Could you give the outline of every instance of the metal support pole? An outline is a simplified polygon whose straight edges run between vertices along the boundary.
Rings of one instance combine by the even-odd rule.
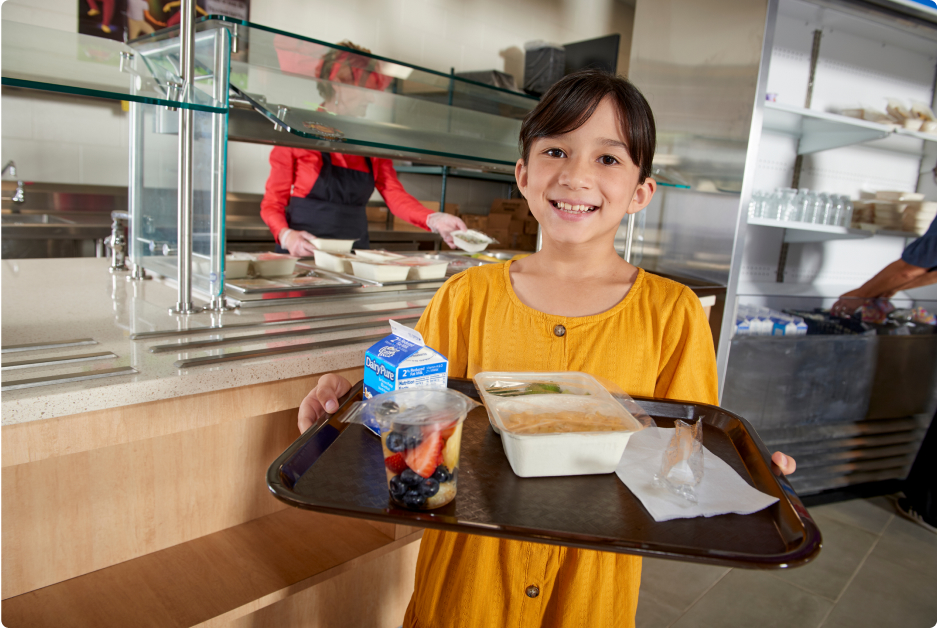
[[[212,264],[209,287],[210,291],[210,301],[208,309],[216,312],[228,309],[225,296],[224,279],[226,240],[225,230],[226,160],[227,137],[226,114],[212,114],[212,161],[211,218],[211,254]],[[213,98],[218,102],[225,102],[227,98],[228,84],[226,79],[228,59],[225,44],[226,29],[217,29],[214,45],[214,73]]]
[[[628,214],[626,230],[626,236],[624,252],[624,260],[630,263],[632,255],[633,236],[636,220],[636,214]]]
[[[178,267],[177,271],[178,295],[176,306],[172,311],[179,314],[190,314],[196,311],[192,301],[192,262],[193,198],[192,167],[194,114],[190,108],[179,108],[178,179],[178,217],[177,221],[178,253]],[[180,18],[180,73],[183,84],[182,95],[183,99],[190,97],[194,86],[194,14],[195,0],[182,0]]]
[[[447,188],[448,166],[442,166],[441,185],[441,192],[439,208],[438,212],[444,212],[445,210]],[[441,248],[441,244],[439,240],[436,240],[434,248],[437,253]]]
[[[130,178],[128,190],[128,238],[127,247],[131,273],[127,278],[131,280],[141,280],[147,278],[142,263],[142,252],[139,239],[142,235],[143,215],[143,205],[142,201],[143,189],[143,165],[144,161],[143,148],[144,117],[142,104],[131,101],[129,114],[130,124],[129,145],[130,167]]]

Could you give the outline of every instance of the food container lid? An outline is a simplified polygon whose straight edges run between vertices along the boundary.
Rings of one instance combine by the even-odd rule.
[[[476,375],[474,380],[488,410],[489,417],[496,430],[527,437],[542,437],[573,434],[596,435],[611,432],[630,432],[642,429],[642,424],[591,375],[578,372],[484,372]],[[514,419],[517,415],[525,415],[521,423]],[[550,425],[557,428],[537,431]],[[577,429],[577,424],[586,427],[591,429]],[[537,417],[543,417],[543,423],[538,423]]]
[[[355,404],[343,421],[361,423],[378,423],[383,431],[394,424],[429,426],[445,424],[463,420],[469,411],[480,404],[465,395],[450,389],[436,389],[410,388],[380,394]]]

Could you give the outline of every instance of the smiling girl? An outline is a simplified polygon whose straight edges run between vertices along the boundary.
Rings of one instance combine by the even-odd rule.
[[[617,256],[613,241],[623,218],[649,205],[657,185],[650,175],[656,138],[652,111],[643,96],[626,79],[602,72],[587,70],[566,76],[553,87],[523,122],[520,139],[522,157],[516,164],[516,180],[542,230],[542,250],[518,261],[473,268],[453,277],[437,292],[417,325],[427,344],[449,357],[449,376],[470,378],[480,371],[583,371],[615,382],[631,395],[667,398],[707,404],[717,404],[717,377],[712,335],[698,298],[686,286],[645,272]],[[641,571],[641,557],[431,530],[424,532],[417,565],[415,591],[406,614],[405,627],[446,627],[533,626],[591,628],[634,625]],[[351,387],[342,377],[325,375],[300,406],[299,425],[302,432],[323,412],[338,410],[337,398]],[[785,473],[793,472],[793,460],[777,453],[774,459]]]

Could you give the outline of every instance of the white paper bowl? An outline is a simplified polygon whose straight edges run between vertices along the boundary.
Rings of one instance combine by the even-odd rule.
[[[374,281],[382,282],[389,281],[403,281],[407,279],[409,273],[410,267],[398,265],[367,262],[353,260],[351,263],[353,270],[353,275]]]
[[[405,266],[410,269],[406,279],[413,280],[426,280],[444,278],[448,267],[449,262],[440,262],[417,257],[392,260],[386,263],[397,265]]]
[[[249,268],[251,261],[247,259],[232,258],[231,256],[227,256],[225,262],[225,279],[237,279],[247,277],[249,273]]]
[[[521,477],[541,477],[614,473],[630,437],[640,426],[615,400],[597,400],[575,395],[531,395],[520,398],[501,399],[497,402],[494,419],[498,425],[505,453],[515,474]],[[604,414],[612,416],[619,415],[633,423],[633,429],[616,431],[528,434],[517,434],[512,432],[500,421],[500,417],[540,406],[546,412],[569,410],[600,411]]]
[[[298,258],[280,254],[272,253],[257,254],[251,264],[256,274],[262,277],[276,277],[290,275],[294,272],[296,263]]]
[[[467,230],[465,231],[456,231],[451,234],[453,238],[454,242],[457,247],[470,253],[476,253],[484,250],[492,243],[496,241],[481,232],[473,230]],[[470,242],[464,239],[467,236],[484,241],[480,243]]]
[[[351,264],[352,257],[350,255],[334,254],[320,250],[315,250],[314,255],[315,263],[318,267],[336,272],[348,274],[352,274],[353,270]]]
[[[405,256],[388,252],[389,251],[378,250],[356,249],[354,254],[363,261],[382,262],[403,259]]]
[[[310,242],[320,250],[333,253],[349,253],[351,250],[353,245],[356,240],[332,239],[315,238],[310,238]]]

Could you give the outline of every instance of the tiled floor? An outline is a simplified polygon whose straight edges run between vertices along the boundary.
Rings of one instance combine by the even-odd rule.
[[[897,515],[890,501],[882,497],[820,506],[809,509],[823,534],[824,546],[817,560],[805,566],[787,571],[759,571],[714,567],[645,558],[637,618],[637,628],[859,628],[870,627],[931,628],[937,626],[937,535]]]

